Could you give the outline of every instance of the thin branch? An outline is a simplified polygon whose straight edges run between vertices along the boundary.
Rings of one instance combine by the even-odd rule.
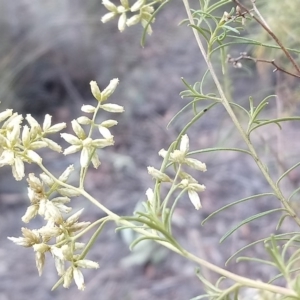
[[[260,59],[249,56],[246,52],[242,52],[239,57],[233,58],[229,56],[227,58],[227,62],[232,63],[234,67],[241,67],[241,65],[237,63],[242,59],[254,61],[255,63],[259,62],[266,63],[273,65],[275,68],[273,71],[273,72],[280,71],[293,77],[300,78],[300,75],[293,73],[290,72],[284,69],[277,64],[274,59],[272,60]]]
[[[261,19],[257,17],[245,6],[238,0],[231,0],[235,3],[241,8],[249,14],[256,22],[260,24],[280,47],[292,64],[299,74],[300,74],[300,68],[294,59],[285,47],[278,38],[273,32],[270,28],[266,23],[264,19],[261,20]],[[257,9],[253,0],[251,0],[254,10],[257,11]],[[261,17],[260,13],[259,16]]]

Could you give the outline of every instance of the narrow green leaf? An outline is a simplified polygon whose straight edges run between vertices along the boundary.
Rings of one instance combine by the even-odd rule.
[[[243,202],[251,200],[259,197],[270,196],[274,196],[274,194],[272,193],[264,193],[260,194],[254,195],[235,201],[224,206],[210,214],[209,216],[202,221],[201,225],[203,225],[212,217],[224,210],[228,208]]]
[[[233,233],[239,228],[244,225],[252,221],[274,212],[285,211],[283,208],[276,208],[278,209],[273,209],[268,211],[257,214],[246,219],[239,223],[235,227],[230,230],[226,232],[220,240],[220,244],[221,243],[225,240]]]

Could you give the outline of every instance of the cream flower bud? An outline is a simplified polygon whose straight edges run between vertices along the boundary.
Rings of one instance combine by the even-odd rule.
[[[187,135],[186,134],[181,137],[180,147],[180,151],[183,151],[181,152],[187,153],[189,150],[189,139]]]
[[[35,150],[47,147],[49,145],[44,141],[37,141],[30,144],[30,149]]]
[[[71,225],[75,223],[79,220],[79,218],[82,213],[84,209],[82,209],[80,210],[71,216],[66,220],[66,223],[69,225]]]
[[[54,257],[55,265],[55,267],[59,276],[64,276],[62,275],[66,272],[65,271],[64,261],[56,257]]]
[[[94,113],[96,108],[94,106],[90,105],[84,105],[81,107],[81,111],[85,112],[86,113]]]
[[[81,141],[75,136],[71,134],[65,133],[61,133],[61,137],[67,142],[70,144],[75,145],[80,145],[81,143]]]
[[[102,91],[101,96],[101,102],[105,101],[106,99],[112,95],[116,88],[119,82],[119,79],[117,78],[113,78],[115,79],[112,79],[107,87]]]
[[[108,103],[110,104],[105,104],[101,105],[101,108],[106,111],[113,113],[120,113],[124,112],[124,108],[123,107],[116,104]]]
[[[65,182],[67,181],[70,175],[74,170],[74,165],[71,165],[60,175],[59,179],[60,181]]]
[[[84,259],[85,260],[80,260],[76,261],[76,266],[80,268],[93,268],[95,269],[99,268],[99,264],[93,261]]]
[[[13,127],[11,131],[7,132],[7,136],[8,140],[12,142],[16,142],[19,138],[20,134],[20,126],[17,126],[17,125]]]
[[[59,153],[62,152],[62,147],[58,144],[52,140],[47,138],[46,138],[41,139],[45,142],[50,149]]]
[[[85,288],[84,282],[84,278],[82,272],[77,268],[73,268],[73,274],[74,280],[78,288],[78,289],[83,291]]]
[[[22,142],[25,148],[26,146],[26,148],[29,147],[30,141],[30,131],[28,126],[26,124],[23,128],[22,135]]]
[[[35,256],[36,266],[38,270],[39,276],[43,275],[42,274],[43,269],[45,262],[45,254],[40,252],[36,252]]]
[[[22,216],[22,221],[25,223],[29,223],[29,221],[35,217],[37,215],[38,211],[38,205],[32,205],[28,207],[23,217]]]
[[[56,237],[60,235],[62,231],[62,229],[58,227],[54,227],[44,226],[38,230],[39,234],[42,236],[42,240],[45,242],[49,241],[52,238]]]
[[[149,202],[152,207],[154,200],[154,193],[152,189],[150,188],[148,188],[145,194],[146,194],[148,202]]]
[[[63,287],[65,288],[69,288],[72,282],[73,276],[73,267],[69,267],[66,271],[63,276],[63,282],[64,280]]]
[[[52,116],[48,114],[46,114],[44,120],[42,127],[44,132],[45,132],[50,128],[52,120]]]
[[[190,200],[194,206],[196,210],[198,210],[202,207],[201,205],[200,198],[197,192],[196,192],[192,190],[188,190],[188,193]]]
[[[92,157],[91,161],[94,168],[97,169],[100,165],[101,163],[96,152],[95,152],[93,156]]]
[[[191,158],[186,158],[185,161],[186,164],[191,167],[195,169],[203,172],[207,171],[206,164],[199,161],[199,160]]]
[[[26,119],[30,126],[33,130],[38,130],[36,131],[41,132],[41,128],[39,124],[31,115],[32,114],[27,114],[26,117]]]
[[[112,136],[111,132],[107,128],[102,126],[98,126],[99,131],[102,136],[107,139],[111,138]]]
[[[6,109],[6,110],[0,113],[0,122],[1,122],[5,120],[11,116],[12,116],[12,114],[13,110],[11,109]]]
[[[28,158],[33,162],[39,164],[42,162],[42,158],[35,152],[32,150],[28,150],[27,153],[26,152]]]
[[[92,122],[92,120],[85,116],[80,116],[82,117],[77,118],[77,122],[80,124],[85,125],[90,125]]]
[[[169,176],[156,169],[153,167],[150,166],[146,169],[148,169],[148,173],[155,179],[163,182],[172,182],[172,181]]]
[[[126,21],[126,25],[129,27],[135,25],[140,22],[141,18],[142,17],[138,14],[136,15],[135,15],[130,18]]]
[[[23,119],[23,116],[16,113],[15,113],[7,119],[2,126],[3,130],[5,128],[10,129],[14,127],[15,126],[19,126]]]
[[[45,219],[48,220],[53,221],[58,224],[62,224],[63,223],[63,219],[61,213],[57,207],[50,201],[46,201],[45,214]]]
[[[112,1],[107,0],[103,0],[102,3],[106,8],[108,10],[112,12],[117,12],[117,8],[116,5],[111,2]]]
[[[59,194],[60,193],[62,196],[71,197],[75,197],[80,195],[80,192],[72,189],[66,188],[61,188],[57,190]]]
[[[129,7],[129,3],[128,0],[120,0],[122,6],[126,9],[130,8]]]
[[[98,126],[103,127],[109,128],[118,124],[119,123],[115,120],[107,120],[103,122]]]
[[[21,158],[19,157],[15,157],[14,162],[14,164],[12,166],[12,171],[14,178],[18,181],[22,180],[25,175],[25,169],[24,164]]]
[[[0,167],[4,166],[5,165],[13,165],[14,163],[14,153],[12,151],[8,150],[4,150],[1,155],[0,160]]]
[[[118,24],[118,28],[120,32],[123,32],[124,31],[126,27],[126,23],[127,19],[126,13],[122,13],[120,17],[119,16]]]
[[[40,174],[40,177],[45,184],[49,187],[50,187],[54,184],[54,180],[50,177],[44,173]]]
[[[66,123],[62,122],[63,123],[59,123],[52,126],[49,129],[48,128],[46,132],[49,133],[56,133],[60,131],[65,128],[66,128]]]
[[[85,139],[86,137],[85,131],[83,129],[76,120],[73,120],[71,123],[73,130],[76,134],[81,140]]]
[[[56,197],[51,200],[55,205],[58,204],[65,204],[70,202],[72,200],[68,197]]]
[[[115,12],[110,12],[106,14],[101,18],[101,22],[104,23],[105,23],[111,20],[117,16],[117,13]]]
[[[63,154],[66,155],[72,154],[77,152],[81,150],[82,149],[82,145],[76,145],[78,146],[73,145],[69,147],[64,150]]]
[[[93,148],[94,147],[99,148],[103,148],[109,146],[114,145],[114,143],[113,136],[110,137],[106,139],[96,139],[92,141]]]
[[[158,152],[159,156],[160,156],[164,158],[165,158],[166,154],[167,156],[167,151],[164,149],[162,149]]]
[[[90,82],[91,90],[91,91],[94,97],[99,101],[101,101],[101,92],[96,81],[92,81]]]
[[[84,168],[88,167],[90,161],[91,151],[88,149],[90,148],[84,147],[81,152],[80,159],[80,164],[82,168]]]
[[[145,2],[145,0],[139,0],[133,4],[131,8],[131,11],[134,12],[139,10],[144,6]]]

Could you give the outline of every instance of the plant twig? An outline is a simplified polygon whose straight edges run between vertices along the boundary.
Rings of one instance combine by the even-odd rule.
[[[231,0],[235,3],[241,8],[249,14],[256,22],[260,24],[280,47],[292,64],[298,73],[300,74],[300,68],[295,60],[291,55],[286,48],[281,42],[278,38],[266,23],[265,21],[259,13],[260,18],[256,17],[251,11],[238,0]],[[255,5],[255,1],[251,0],[253,7],[256,13],[258,11],[257,7]]]
[[[239,57],[233,58],[229,56],[228,55],[227,62],[232,63],[234,64],[232,65],[237,65],[237,63],[241,60],[245,59],[246,60],[251,60],[255,62],[256,63],[258,62],[267,63],[272,65],[276,68],[272,71],[274,72],[279,71],[289,75],[293,77],[300,78],[300,73],[299,75],[294,73],[292,73],[284,69],[277,64],[274,59],[272,60],[261,59],[252,57],[246,54],[248,53],[244,52],[241,52]]]

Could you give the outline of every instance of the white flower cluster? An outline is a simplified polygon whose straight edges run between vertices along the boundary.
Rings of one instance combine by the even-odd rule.
[[[206,171],[206,165],[198,160],[197,159],[189,158],[187,157],[189,149],[189,139],[187,135],[183,135],[181,138],[181,141],[179,149],[180,150],[176,149],[169,154],[168,159],[169,162],[178,164],[179,166],[186,165],[194,169],[204,172]],[[178,188],[186,190],[191,201],[194,206],[197,210],[201,208],[200,198],[197,192],[201,192],[205,190],[205,186],[198,183],[198,181],[189,174],[179,169],[178,177],[180,178],[180,182],[177,185]],[[168,175],[163,172],[152,167],[148,167],[148,173],[155,179],[161,182],[171,182],[173,181]],[[149,202],[153,202],[154,195],[152,190],[147,190],[146,194]],[[165,158],[169,152],[163,149],[159,151],[159,155]]]
[[[42,128],[32,116],[27,115],[26,119],[29,125],[21,126],[23,117],[17,114],[13,114],[10,109],[0,114],[0,122],[5,121],[0,131],[1,154],[0,161],[0,167],[4,165],[11,165],[15,179],[20,181],[25,175],[23,162],[36,163],[45,171],[38,178],[33,174],[29,174],[27,179],[30,204],[22,218],[23,223],[28,223],[34,218],[39,215],[45,220],[45,224],[42,228],[31,230],[27,228],[22,228],[22,237],[9,237],[9,239],[18,245],[25,247],[32,247],[35,253],[36,265],[41,276],[47,251],[53,256],[57,272],[60,278],[56,286],[62,283],[65,288],[69,287],[73,279],[80,290],[84,290],[84,278],[80,268],[99,268],[98,263],[85,259],[86,253],[90,246],[76,241],[88,228],[91,222],[78,222],[83,209],[70,216],[66,216],[73,209],[66,205],[73,197],[80,196],[82,189],[65,184],[74,170],[73,165],[69,166],[57,179],[42,165],[42,159],[34,150],[46,147],[61,152],[61,146],[46,137],[48,134],[57,132],[67,126],[63,123],[51,126],[51,117],[46,115]],[[96,149],[107,147],[114,144],[113,136],[108,129],[118,123],[114,120],[107,120],[99,124],[95,122],[97,113],[101,109],[114,113],[120,113],[124,111],[123,107],[112,103],[103,104],[114,91],[119,83],[118,79],[113,79],[107,87],[101,92],[96,82],[91,81],[91,91],[97,101],[97,106],[85,105],[81,108],[83,112],[93,114],[92,118],[82,116],[71,122],[75,135],[62,132],[61,137],[71,145],[63,151],[65,155],[81,151],[80,162],[82,170],[86,170],[90,164],[97,168],[100,164]],[[94,128],[102,135],[101,139],[92,139]],[[90,129],[87,134],[82,125],[89,126]],[[80,184],[84,179],[85,172],[81,172]],[[81,250],[81,254],[77,253]]]
[[[121,5],[117,6],[109,0],[103,0],[103,4],[109,12],[102,17],[101,22],[105,23],[113,19],[118,16],[119,16],[118,24],[118,28],[121,32],[125,30],[126,26],[130,27],[139,23],[141,23],[144,28],[147,26],[147,33],[150,34],[153,32],[150,24],[149,26],[149,22],[153,22],[156,20],[152,16],[154,9],[153,5],[161,0],[156,1],[152,1],[151,4],[147,4],[145,0],[138,0],[130,7],[128,0],[120,0]],[[132,16],[128,18],[127,13],[132,13]]]
[[[14,178],[18,181],[22,179],[25,175],[24,168],[24,162],[41,164],[42,159],[36,152],[36,150],[46,147],[58,152],[62,151],[61,147],[55,142],[47,137],[49,135],[60,131],[66,127],[66,123],[62,123],[51,126],[51,116],[46,114],[42,127],[29,113],[26,117],[27,125],[22,125],[23,120],[23,116],[9,109],[0,113],[0,122],[3,122],[0,131],[0,166],[9,165],[12,167],[12,171]]]
[[[82,168],[88,168],[90,161],[96,169],[100,164],[100,162],[96,150],[102,148],[113,145],[114,141],[113,136],[108,128],[109,128],[117,124],[117,121],[113,120],[107,120],[99,124],[95,123],[95,116],[100,108],[101,109],[113,113],[121,113],[125,110],[123,107],[113,103],[102,104],[114,91],[119,82],[118,79],[112,79],[108,87],[101,92],[96,82],[92,81],[90,84],[93,95],[98,102],[98,106],[86,105],[82,106],[81,110],[86,113],[93,113],[93,117],[89,118],[85,116],[82,116],[71,122],[73,130],[76,135],[66,133],[62,133],[61,136],[65,141],[72,145],[63,151],[65,155],[67,155],[81,151],[80,162]],[[91,130],[96,127],[104,138],[101,139],[91,139],[92,130],[87,134],[84,130],[81,125],[87,125],[91,127]]]
[[[45,261],[45,254],[48,252],[52,254],[58,274],[63,280],[64,287],[69,287],[73,278],[79,289],[84,290],[84,280],[81,272],[79,268],[98,268],[98,264],[82,258],[76,251],[84,248],[85,244],[76,242],[76,239],[73,239],[74,235],[86,228],[91,222],[78,222],[83,209],[65,219],[63,216],[71,211],[71,207],[65,205],[70,202],[70,197],[77,196],[73,189],[63,188],[56,188],[56,182],[44,173],[40,175],[40,179],[33,174],[29,174],[27,181],[29,185],[28,194],[31,203],[22,219],[25,224],[38,215],[42,216],[47,223],[41,229],[31,230],[27,228],[22,228],[23,236],[18,238],[12,237],[8,238],[18,245],[25,247],[32,247],[35,253],[36,265],[39,273],[41,276]],[[59,178],[65,182],[74,169],[71,165]],[[49,196],[54,190],[60,195],[51,199]],[[66,271],[65,267],[67,261],[70,265]]]

